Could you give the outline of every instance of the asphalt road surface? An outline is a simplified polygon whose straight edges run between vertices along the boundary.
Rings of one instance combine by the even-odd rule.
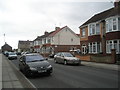
[[[67,65],[59,64],[54,63],[53,59],[49,59],[48,61],[52,64],[53,68],[53,73],[49,76],[43,76],[28,78],[31,82],[32,83],[38,88],[118,88],[118,73],[117,71],[104,69],[92,67],[82,65],[78,66]],[[12,61],[16,66],[18,69],[18,60],[12,60]]]

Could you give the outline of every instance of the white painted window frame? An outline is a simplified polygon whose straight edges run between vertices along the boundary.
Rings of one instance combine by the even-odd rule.
[[[115,45],[114,41],[117,41],[117,46],[116,44],[117,49],[116,50],[116,54],[120,54],[120,46],[119,48],[120,43],[120,39],[116,40],[110,40],[106,41],[106,53],[110,54],[111,52],[111,50],[112,49],[116,48],[114,47]],[[110,42],[112,42],[111,46],[112,44],[112,47],[110,50]]]
[[[92,35],[99,35],[100,34],[100,31],[99,31],[99,33],[97,34],[97,27],[96,26],[97,26],[97,24],[99,24],[99,28],[100,28],[100,23],[99,22],[91,23],[88,25],[88,36],[92,36]],[[95,25],[95,33],[93,34],[94,33],[90,34],[90,32],[92,32],[92,30],[91,27],[92,25]],[[100,30],[100,29],[99,30]]]
[[[98,43],[100,43],[100,51],[98,53],[97,45],[98,47],[97,43],[99,42],[93,42],[92,41],[92,46],[90,45],[91,43],[88,44],[89,52],[90,53],[96,54],[99,53],[102,51],[101,48],[101,42]],[[95,45],[95,52],[93,52],[93,46]],[[91,47],[92,47],[92,48],[91,49]],[[94,45],[93,44],[94,43]]]
[[[110,32],[114,32],[119,31],[118,26],[118,22],[119,24],[118,19],[119,17],[120,19],[120,17],[116,16],[115,17],[111,17],[106,19],[105,22],[106,20],[106,33]],[[113,24],[113,19],[116,19],[116,30],[113,30]],[[112,30],[111,31],[109,30],[110,28],[109,29],[110,21],[112,22],[111,24],[112,26]],[[108,28],[107,26],[108,23]]]

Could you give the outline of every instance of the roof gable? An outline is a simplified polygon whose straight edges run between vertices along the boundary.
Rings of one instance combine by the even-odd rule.
[[[65,26],[61,28],[56,30],[52,33],[48,36],[53,36],[57,34],[59,32],[66,27],[68,26]]]

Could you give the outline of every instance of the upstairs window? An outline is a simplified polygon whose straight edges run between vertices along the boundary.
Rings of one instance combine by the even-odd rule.
[[[120,19],[119,21],[120,17],[119,18],[117,17],[114,18],[110,18],[106,20],[106,32],[109,32],[118,31],[120,27]]]
[[[86,33],[85,34],[85,29],[82,29],[81,36],[81,37],[85,37]]]
[[[92,23],[94,24],[90,24],[89,27],[89,36],[93,35],[97,35],[100,34],[100,24],[98,23]]]
[[[118,19],[118,29],[120,32],[120,16]]]

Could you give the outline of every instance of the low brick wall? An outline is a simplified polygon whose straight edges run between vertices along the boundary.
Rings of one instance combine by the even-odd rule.
[[[81,60],[88,61],[90,61],[90,55],[74,55]]]
[[[112,59],[112,56],[110,55],[91,55],[91,60],[89,60],[93,62],[104,63],[114,63]]]
[[[78,56],[78,54],[74,56],[78,57],[80,60],[84,61],[88,61],[102,63],[111,63],[112,64],[117,62],[113,60],[113,56],[110,54],[102,55],[104,54],[89,54],[85,55],[79,54]]]

